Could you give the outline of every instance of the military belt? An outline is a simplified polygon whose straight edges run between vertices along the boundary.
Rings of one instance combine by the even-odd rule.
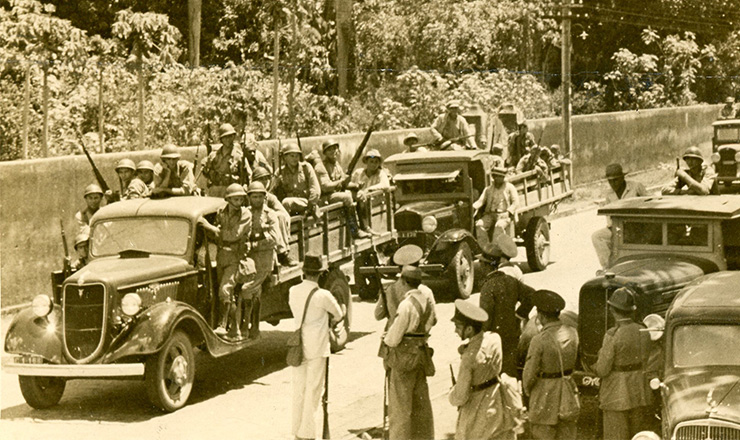
[[[472,385],[471,388],[472,391],[481,391],[486,389],[498,383],[498,377],[494,377],[480,384],[476,385]]]
[[[567,376],[570,376],[573,372],[572,368],[567,370],[562,371],[564,372],[556,372],[552,373],[540,372],[537,375],[537,377],[543,379],[555,379]]]
[[[612,369],[617,372],[622,372],[637,371],[642,369],[642,364],[640,363],[632,363],[634,364],[622,365],[615,365]]]

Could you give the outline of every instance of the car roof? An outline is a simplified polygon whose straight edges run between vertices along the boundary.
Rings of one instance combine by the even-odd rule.
[[[619,216],[681,217],[696,218],[702,217],[707,218],[732,219],[740,217],[740,195],[718,195],[696,196],[692,195],[639,197],[621,200],[608,205],[598,210],[598,215]]]
[[[401,153],[395,154],[387,158],[384,162],[387,164],[398,164],[421,163],[459,161],[468,162],[481,160],[485,157],[490,156],[488,152],[483,150],[463,150],[461,151],[432,151],[420,153],[419,152],[407,153]]]
[[[215,212],[227,202],[222,198],[190,196],[151,199],[147,198],[128,200],[113,203],[103,207],[94,215],[92,221],[96,221],[113,218],[144,216],[162,216],[187,218],[193,220],[203,215],[207,215]]]
[[[740,271],[722,271],[706,275],[698,279],[679,292],[673,302],[668,312],[668,316],[673,319],[682,318],[688,318],[700,316],[721,318],[728,317],[740,320],[740,295],[738,295],[738,286],[740,286]]]
[[[712,123],[713,127],[729,125],[727,126],[740,126],[740,119],[727,119],[725,120],[719,120]]]

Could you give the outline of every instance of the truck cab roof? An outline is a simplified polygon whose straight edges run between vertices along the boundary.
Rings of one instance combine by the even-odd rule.
[[[183,197],[174,197],[159,199],[152,199],[146,198],[120,201],[103,207],[94,215],[92,222],[108,219],[125,217],[144,216],[169,216],[189,219],[194,221],[203,216],[213,213],[226,204],[223,198],[188,196]]]
[[[740,297],[737,293],[738,286],[740,286],[740,271],[720,271],[702,277],[681,291],[676,297],[668,312],[667,320],[684,319],[699,319],[704,318],[733,320],[740,323]]]
[[[714,195],[704,196],[682,195],[680,196],[655,196],[626,199],[608,205],[598,210],[598,215],[617,216],[625,217],[629,216],[675,218],[711,218],[721,220],[740,218],[740,195]]]

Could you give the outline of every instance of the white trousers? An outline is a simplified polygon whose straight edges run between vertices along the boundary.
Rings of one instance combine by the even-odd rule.
[[[612,251],[612,231],[608,228],[603,228],[596,231],[592,234],[592,242],[598,258],[602,268],[607,268]]]
[[[320,409],[324,388],[326,369],[326,356],[305,361],[298,367],[293,367],[293,395],[292,432],[295,437],[305,439],[321,438],[323,427],[323,415]]]

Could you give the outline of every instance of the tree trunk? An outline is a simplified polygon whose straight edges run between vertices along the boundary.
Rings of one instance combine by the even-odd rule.
[[[290,61],[291,69],[289,79],[288,106],[288,125],[290,132],[294,131],[295,125],[294,98],[295,88],[295,80],[298,73],[297,53],[298,47],[297,40],[298,42],[297,27],[297,17],[295,13],[297,10],[297,2],[294,2],[294,12],[291,16],[292,36],[292,41],[290,54],[291,62]]]
[[[272,110],[271,133],[271,138],[276,139],[278,135],[278,119],[277,121],[279,99],[278,95],[279,89],[279,72],[280,36],[279,23],[277,15],[274,18],[274,49],[273,72],[273,89]]]
[[[188,21],[189,25],[188,30],[188,47],[189,63],[191,68],[199,67],[200,59],[200,44],[201,20],[202,0],[188,0]]]
[[[138,106],[139,128],[138,150],[144,150],[145,132],[144,105],[144,82],[143,63],[140,55],[138,58],[137,66],[138,80]]]
[[[337,58],[336,62],[338,77],[338,92],[340,96],[347,97],[348,87],[348,81],[350,48],[349,46],[352,21],[352,12],[353,0],[336,0],[337,4],[336,8]]]
[[[44,65],[43,70],[43,88],[42,97],[43,105],[42,103],[43,112],[42,137],[41,141],[42,145],[42,151],[43,157],[48,157],[48,102],[49,98],[48,75],[48,65]]]
[[[28,159],[28,142],[29,124],[30,102],[30,86],[31,62],[26,62],[24,89],[24,104],[22,118],[22,159]]]
[[[98,153],[105,153],[104,146],[104,130],[103,93],[104,85],[103,66],[101,65],[99,72],[99,80],[98,103],[98,130],[99,146]]]

